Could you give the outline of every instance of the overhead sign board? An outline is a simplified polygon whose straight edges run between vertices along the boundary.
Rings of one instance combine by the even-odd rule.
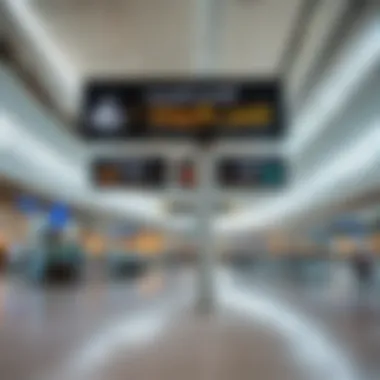
[[[285,131],[283,99],[280,82],[270,81],[211,79],[207,80],[177,79],[168,80],[154,79],[139,81],[96,81],[87,85],[84,94],[80,131],[85,138],[93,140],[148,140],[160,138],[196,138],[205,134],[213,138],[268,138],[273,139],[282,137]]]
[[[227,190],[264,190],[281,189],[286,185],[288,178],[288,169],[286,164],[282,158],[277,156],[269,157],[243,156],[241,157],[235,156],[221,158],[217,163],[216,170],[216,180],[219,186]]]
[[[125,157],[123,158],[98,158],[92,163],[91,170],[92,180],[96,187],[101,188],[128,188],[151,189],[155,189],[164,187],[166,183],[167,171],[167,163],[162,157]]]

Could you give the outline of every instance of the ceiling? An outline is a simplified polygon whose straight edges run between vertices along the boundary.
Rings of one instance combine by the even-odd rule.
[[[57,107],[70,115],[75,115],[79,102],[80,86],[87,77],[97,75],[135,75],[180,73],[186,75],[210,70],[225,74],[278,75],[303,0],[118,0],[68,0],[64,1],[34,0],[2,0],[8,5],[7,32],[21,59],[28,66],[50,95]],[[294,149],[297,162],[305,162],[305,155],[323,132],[338,125],[343,133],[345,119],[338,119],[342,108],[332,99],[343,99],[340,95],[346,89],[364,88],[364,79],[369,73],[344,64],[351,61],[353,56],[365,60],[369,57],[358,54],[362,45],[372,54],[371,69],[379,62],[380,52],[365,42],[360,29],[353,34],[353,43],[349,41],[340,59],[333,63],[330,75],[320,81],[313,96],[303,109],[298,110],[294,123],[296,149],[291,146],[290,155]],[[344,186],[355,172],[346,168],[351,154],[356,154],[359,150],[351,144],[351,135],[346,134],[347,146],[353,149],[343,155],[345,149],[334,150],[330,162],[330,177],[323,176],[326,168],[318,166],[304,178],[278,197],[259,198],[254,202],[248,200],[240,203],[240,212],[223,216],[216,221],[217,229],[222,232],[252,229],[283,217],[311,204],[310,188],[319,188],[318,199],[324,199],[338,183],[337,171]],[[22,113],[16,117],[20,127],[42,138],[58,154],[69,161],[68,174],[75,168],[81,187],[85,174],[86,148],[76,140],[63,136],[62,131],[68,125],[47,113],[39,111],[26,92],[13,83],[17,102],[4,98],[13,114]],[[93,207],[101,205],[115,212],[150,217],[158,222],[169,216],[160,209],[161,196],[144,197],[137,193],[103,197],[83,187],[77,190],[73,188],[69,195],[77,202]],[[365,166],[368,173],[380,155],[374,144],[380,137],[376,132],[379,120],[375,117],[359,128],[368,132],[358,143],[362,149],[364,143],[373,142],[367,152]],[[50,191],[62,194],[61,182],[55,177],[45,178],[43,185],[54,184]],[[352,96],[344,99],[345,111],[356,112],[351,106]],[[313,155],[314,163],[318,161],[328,141]],[[175,228],[182,225],[176,220],[171,220],[166,225]],[[25,163],[18,178],[31,171]],[[9,169],[15,169],[15,157],[11,157]],[[342,77],[333,77],[338,72],[347,74],[344,81]],[[347,82],[346,77],[358,79],[354,84]],[[15,109],[22,103],[26,103],[23,111]],[[52,135],[55,129],[60,130],[60,134]],[[27,109],[33,109],[33,119]],[[353,76],[352,72],[362,74]],[[322,0],[321,4],[330,3]],[[331,105],[336,106],[332,112]]]
[[[96,76],[160,75],[177,74],[189,75],[198,73],[206,68],[226,74],[277,75],[301,5],[303,0],[116,0],[109,1],[95,0],[70,0],[62,1],[40,0],[3,0],[7,7],[10,30],[9,37],[13,40],[19,55],[26,57],[27,65],[32,66],[34,72],[50,91],[51,95],[66,112],[76,113],[80,86],[87,77]]]
[[[31,0],[31,8],[63,53],[77,70],[84,75],[90,74],[141,73],[166,73],[179,72],[188,73],[194,71],[194,54],[196,50],[196,42],[197,29],[202,27],[198,15],[199,0],[114,0],[110,1],[94,0],[69,0],[63,1]],[[301,0],[261,0],[257,1],[225,0],[212,1],[202,0],[211,4],[211,10],[217,12],[220,7],[224,8],[220,17],[220,25],[209,25],[218,29],[221,50],[219,66],[227,72],[271,73],[276,75],[279,62],[296,17]]]

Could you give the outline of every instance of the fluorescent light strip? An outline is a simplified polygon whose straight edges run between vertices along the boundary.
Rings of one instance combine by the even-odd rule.
[[[355,141],[352,146],[346,149],[337,156],[327,168],[323,167],[308,181],[276,199],[256,209],[241,215],[235,218],[228,217],[220,218],[215,225],[218,232],[231,232],[249,228],[251,229],[263,227],[270,225],[281,217],[289,216],[289,214],[301,211],[308,204],[313,204],[318,197],[329,192],[333,186],[337,186],[339,182],[364,171],[380,158],[380,120],[376,120],[369,132],[360,139]]]
[[[340,58],[339,62],[332,70],[330,74],[325,78],[323,83],[312,98],[309,104],[297,120],[294,129],[294,133],[289,141],[288,150],[290,154],[298,154],[305,149],[317,134],[327,127],[329,121],[340,111],[342,107],[349,99],[357,88],[361,81],[363,81],[377,65],[380,60],[380,21],[378,18],[368,26],[365,32],[358,41],[351,46],[349,52],[345,54]]]
[[[74,184],[77,186],[83,186],[83,176],[79,168],[74,167],[68,163],[41,141],[37,140],[34,136],[27,132],[25,128],[21,128],[15,116],[4,113],[1,118],[2,120],[2,124],[6,126],[6,136],[9,140],[8,147],[8,152],[23,158],[27,164],[31,164],[40,170],[47,170],[49,174],[56,177],[62,181],[64,181],[66,185]]]
[[[133,213],[138,217],[161,223],[167,217],[162,210],[161,203],[155,196],[151,196],[138,194],[128,194],[120,192],[114,192],[105,194],[97,193],[87,187],[85,175],[81,167],[75,166],[66,162],[65,158],[61,156],[51,148],[21,127],[16,117],[7,113],[3,113],[0,118],[1,124],[1,131],[0,140],[7,149],[6,154],[12,154],[17,157],[21,157],[28,166],[32,165],[46,180],[50,180],[50,189],[59,193],[63,191],[65,196],[71,196],[74,200],[95,208],[100,208],[119,215],[129,215]],[[22,141],[22,144],[14,143]]]
[[[53,69],[52,75],[60,78],[60,86],[65,89],[67,97],[76,98],[79,89],[80,79],[79,73],[74,68],[62,51],[58,48],[56,43],[50,38],[50,34],[44,27],[33,11],[30,1],[22,0],[4,0],[12,15],[18,23],[18,26],[24,30],[26,39],[27,38],[33,43],[33,47],[40,50],[41,58],[47,60],[54,70]]]
[[[1,110],[0,115],[0,153],[7,152],[11,147],[14,141],[19,141],[17,136],[9,121],[9,120],[6,116],[4,110]]]

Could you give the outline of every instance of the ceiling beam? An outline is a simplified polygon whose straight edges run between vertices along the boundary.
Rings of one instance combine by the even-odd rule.
[[[226,7],[225,0],[198,0],[195,2],[196,10],[195,40],[194,59],[194,68],[195,74],[208,74],[218,69],[218,65],[220,60],[221,46],[223,35],[224,20]]]
[[[289,40],[287,44],[282,57],[280,60],[279,67],[278,71],[282,77],[287,77],[292,69],[293,66],[300,52],[305,41],[306,34],[310,22],[313,17],[315,11],[320,0],[304,0],[299,7],[299,11],[292,32],[290,33]]]
[[[346,38],[354,26],[360,21],[361,17],[370,4],[372,0],[347,0],[348,4],[343,15],[338,21],[332,33],[332,36],[328,40],[321,52],[320,58],[314,64],[309,71],[297,94],[297,106],[302,106],[308,97],[315,84],[319,82],[320,78],[324,75],[325,70],[329,67],[330,63],[334,58],[342,43]]]

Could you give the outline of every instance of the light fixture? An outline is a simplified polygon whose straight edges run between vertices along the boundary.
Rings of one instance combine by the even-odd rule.
[[[369,24],[356,40],[350,45],[348,50],[342,55],[336,65],[326,75],[321,85],[319,86],[306,107],[295,121],[294,132],[291,136],[288,145],[289,154],[296,155],[302,152],[315,137],[317,133],[321,133],[322,130],[327,127],[330,120],[341,110],[343,106],[350,98],[359,85],[371,72],[377,65],[380,60],[380,21],[378,17]]]
[[[18,137],[17,133],[14,128],[13,128],[9,118],[6,114],[4,110],[0,111],[0,153],[7,152],[11,149],[15,141],[20,141]]]
[[[59,78],[59,87],[63,89],[65,93],[65,99],[70,100],[77,99],[79,93],[80,79],[79,73],[58,46],[56,42],[51,39],[51,35],[38,18],[34,11],[30,1],[26,0],[4,0],[5,4],[10,12],[11,15],[17,23],[19,28],[24,31],[26,39],[30,41],[35,49],[40,53],[42,59],[46,59],[52,69],[52,76]]]
[[[311,205],[326,195],[331,195],[331,190],[348,178],[351,178],[359,173],[364,173],[370,165],[380,159],[380,120],[375,120],[373,124],[366,134],[339,153],[331,161],[330,165],[326,167],[321,167],[319,171],[308,180],[300,184],[281,196],[262,205],[254,210],[232,217],[225,217],[218,220],[216,224],[216,230],[221,233],[230,232],[236,232],[247,229],[262,228],[269,226],[282,218],[288,217],[293,213],[297,213],[305,209],[307,205]]]
[[[7,136],[12,138],[12,144],[8,149],[11,153],[23,158],[25,162],[34,165],[36,168],[49,171],[50,174],[65,181],[68,186],[70,183],[82,186],[83,184],[83,178],[80,168],[76,167],[68,162],[56,152],[47,145],[28,132],[26,129],[21,127],[16,115],[5,114],[1,119],[5,121]]]

